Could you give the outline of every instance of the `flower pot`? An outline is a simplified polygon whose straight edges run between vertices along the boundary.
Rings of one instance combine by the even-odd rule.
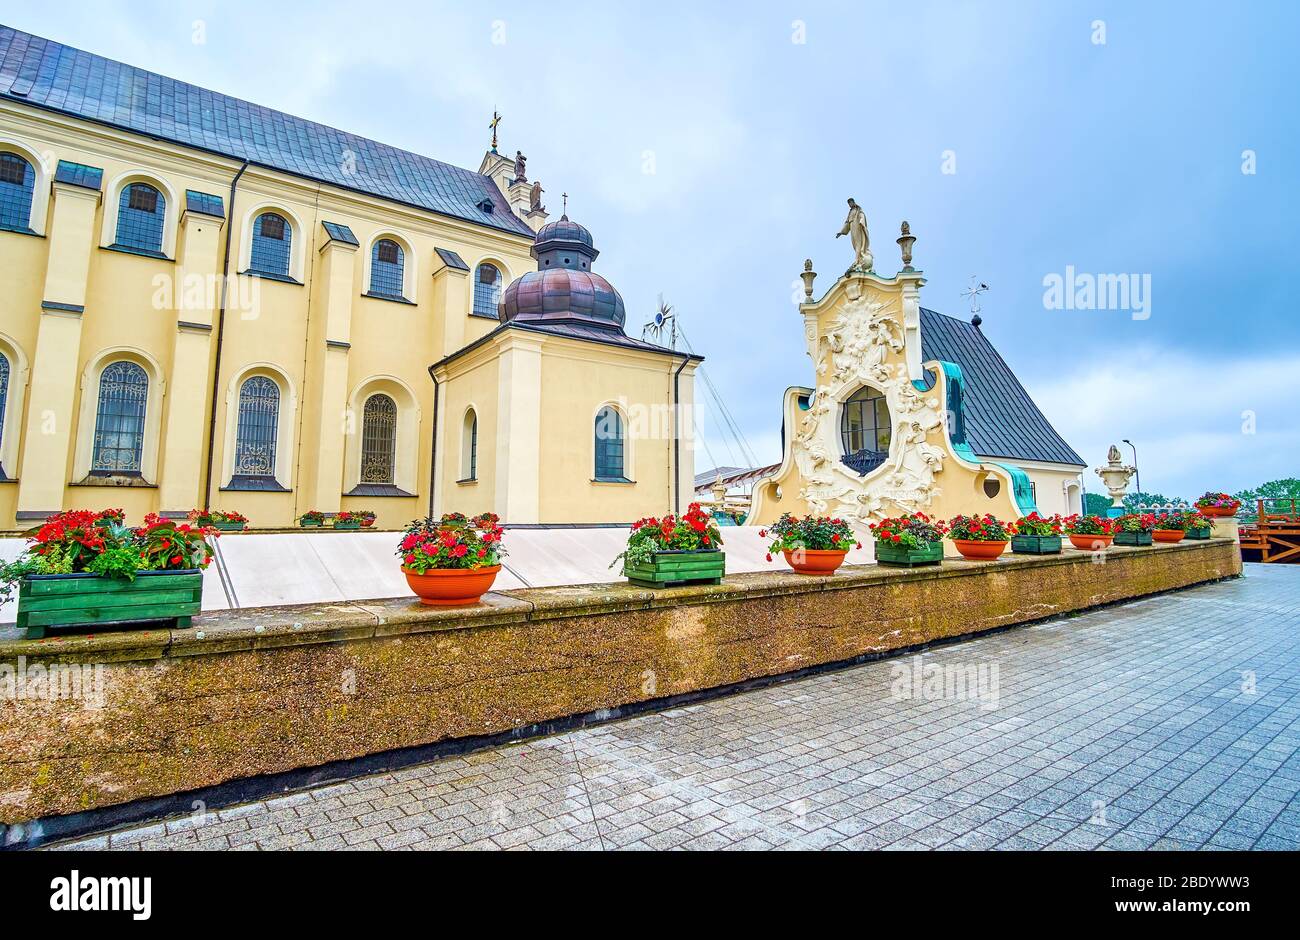
[[[1177,530],[1155,529],[1152,534],[1154,541],[1162,543],[1176,543],[1182,541],[1186,534],[1183,530]]]
[[[424,604],[434,606],[462,606],[476,604],[485,592],[490,590],[501,566],[500,565],[467,569],[432,569],[424,574],[419,574],[403,566],[402,570],[411,589]]]
[[[1148,531],[1131,532],[1127,531],[1120,531],[1114,537],[1114,544],[1129,546],[1148,546],[1152,544],[1152,533]]]
[[[332,528],[338,530],[356,530],[361,527],[361,523],[359,521],[337,522],[338,521],[332,523]]]
[[[1199,506],[1195,507],[1201,514],[1206,516],[1224,518],[1234,516],[1240,507],[1227,507]]]
[[[841,565],[847,555],[847,550],[820,550],[802,549],[797,551],[783,550],[783,554],[786,561],[796,573],[807,575],[818,575],[825,576],[832,575]]]
[[[218,522],[212,524],[218,531],[227,532],[245,531],[247,523],[241,522]]]
[[[909,567],[942,562],[943,557],[943,547],[941,542],[935,541],[922,548],[910,548],[879,540],[875,541],[875,553],[876,563],[883,565]]]
[[[372,527],[376,520],[373,518],[362,519],[360,523],[361,527],[366,528]]]
[[[692,551],[665,551],[655,552],[649,561],[630,566],[625,563],[623,573],[630,583],[643,587],[660,588],[695,583],[720,584],[725,574],[725,553],[719,549]]]
[[[1006,539],[1001,541],[985,540],[970,540],[954,539],[953,544],[964,558],[972,560],[993,560],[1000,556],[1005,550],[1009,543]]]
[[[1190,529],[1185,532],[1185,538],[1189,540],[1209,540],[1211,533],[1210,529]]]
[[[1069,540],[1075,548],[1086,551],[1106,550],[1114,541],[1115,536],[1110,536],[1070,533]]]
[[[1062,540],[1060,535],[1039,536],[1027,535],[1016,535],[1011,538],[1011,548],[1013,553],[1040,554],[1055,554],[1062,552]]]
[[[311,527],[322,527],[322,520],[303,520],[299,519],[299,526],[304,528]]]
[[[202,571],[197,569],[165,571],[139,571],[133,581],[86,573],[26,576],[20,583],[16,627],[27,629],[27,639],[44,637],[46,628],[76,625],[83,633],[90,624],[106,630],[128,625],[165,623],[186,628],[201,609]]]

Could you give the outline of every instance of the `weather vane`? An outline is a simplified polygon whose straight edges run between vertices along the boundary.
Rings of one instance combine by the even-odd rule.
[[[961,296],[966,296],[970,297],[972,319],[972,324],[978,327],[982,322],[980,315],[979,295],[989,290],[988,284],[977,281],[976,275],[970,275],[971,286],[966,290],[961,292]]]
[[[491,151],[496,154],[498,147],[498,126],[501,120],[499,113],[494,109],[492,120],[489,125],[492,132]]]
[[[644,325],[642,339],[653,338],[656,343],[662,344],[662,340],[665,330],[669,330],[670,342],[670,348],[676,349],[677,334],[676,319],[672,306],[666,304],[662,295],[660,293],[658,310],[650,321]]]

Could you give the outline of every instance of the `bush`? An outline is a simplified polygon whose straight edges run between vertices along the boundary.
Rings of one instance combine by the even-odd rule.
[[[629,567],[650,562],[655,552],[716,550],[724,543],[715,520],[696,503],[692,503],[680,518],[671,514],[661,518],[649,517],[639,520],[631,526],[626,547],[611,563],[611,569],[622,561]]]

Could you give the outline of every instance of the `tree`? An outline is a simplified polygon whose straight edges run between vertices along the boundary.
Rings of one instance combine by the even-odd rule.
[[[1154,493],[1135,492],[1126,494],[1123,499],[1125,509],[1129,512],[1136,512],[1139,506],[1153,507],[1188,502],[1180,498],[1169,498],[1163,495]]]
[[[1111,503],[1110,499],[1100,494],[1087,491],[1084,495],[1083,515],[1095,515],[1104,517],[1110,507]]]

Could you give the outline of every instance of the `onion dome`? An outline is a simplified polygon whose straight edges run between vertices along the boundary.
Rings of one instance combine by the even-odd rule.
[[[546,224],[537,232],[531,254],[538,264],[538,270],[526,273],[507,286],[498,307],[498,318],[503,322],[577,323],[621,332],[625,321],[624,301],[611,283],[589,269],[598,255],[591,233],[584,227],[565,216],[554,222]]]

